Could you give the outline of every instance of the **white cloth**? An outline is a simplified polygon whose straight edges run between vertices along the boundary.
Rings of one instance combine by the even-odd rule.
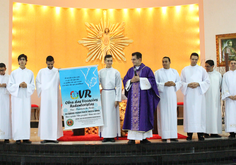
[[[222,119],[221,106],[220,93],[222,81],[222,75],[218,72],[214,70],[211,72],[207,72],[209,76],[210,82],[210,86],[207,92],[206,93],[206,133],[211,134],[221,134],[222,132]]]
[[[30,138],[30,126],[31,106],[31,96],[33,93],[35,89],[33,72],[25,68],[25,69],[18,68],[11,73],[7,87],[7,89],[11,95],[12,115],[12,136],[13,140],[31,139]],[[19,86],[21,82],[25,82],[27,84],[27,88],[20,88]]]
[[[151,89],[151,85],[148,79],[146,78],[140,77],[140,89],[143,90],[147,90]],[[129,91],[132,85],[131,80],[129,80],[126,82],[125,89],[127,91]]]
[[[62,124],[61,107],[61,102],[59,98],[59,76],[58,69],[54,68],[50,69],[46,68],[40,70],[36,78],[36,81],[37,93],[39,97],[41,96],[40,116],[39,120],[39,124],[38,135],[40,139],[47,140],[56,140],[62,136],[63,136]]]
[[[149,138],[153,136],[152,130],[148,131],[143,133],[143,132],[136,131],[128,130],[128,134],[127,139],[132,140],[143,140],[147,138]]]
[[[140,78],[140,89],[143,90],[147,90],[151,89],[151,85],[148,79],[146,78]]]
[[[113,68],[105,68],[101,70],[100,70],[98,74],[99,76],[99,81],[102,87],[102,92],[101,96],[102,104],[103,116],[104,122],[104,126],[100,127],[100,135],[105,138],[113,138],[121,135],[120,128],[120,117],[119,106],[115,107],[115,101],[121,101],[122,86],[121,81],[121,77],[119,71]]]
[[[0,139],[11,139],[11,120],[10,103],[10,98],[9,93],[5,87],[0,87]],[[7,74],[3,75],[0,75],[0,84],[7,84],[9,79],[9,75],[5,75]]]
[[[157,114],[157,119],[158,133],[162,138],[163,139],[170,139],[177,138],[177,98],[176,93],[180,88],[182,84],[178,73],[175,69],[165,69],[164,68],[157,70],[155,73],[155,78],[160,96],[160,101],[158,105]],[[172,81],[177,85],[173,86],[165,86],[165,83],[169,81]]]
[[[222,100],[225,100],[225,132],[236,132],[236,100],[232,100],[228,97],[231,96],[235,96],[236,94],[236,69],[235,71],[229,70],[231,71],[226,72],[223,77],[222,86]]]
[[[125,90],[128,91],[130,90],[132,84],[131,81],[132,80],[128,80],[125,85]]]
[[[209,77],[206,71],[203,67],[196,65],[194,66],[188,66],[183,69],[181,73],[181,77],[182,85],[181,90],[184,95],[184,131],[187,132],[191,133],[195,132],[204,133],[206,130],[206,111],[205,98],[205,94],[209,87],[210,83]],[[197,82],[200,86],[196,88],[192,89],[193,88],[188,87],[188,84],[193,82]]]

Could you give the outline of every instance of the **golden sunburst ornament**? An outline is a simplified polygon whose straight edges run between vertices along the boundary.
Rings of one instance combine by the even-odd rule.
[[[95,25],[91,23],[85,23],[87,30],[88,33],[87,38],[84,38],[78,42],[82,44],[89,49],[87,56],[86,62],[92,61],[96,59],[101,60],[103,60],[105,55],[107,54],[111,54],[115,59],[126,61],[125,55],[123,51],[124,47],[129,45],[129,44],[133,42],[133,40],[131,40],[127,37],[124,36],[124,31],[125,23],[120,23],[112,24],[110,25],[109,21],[106,20],[106,11],[104,11],[104,19],[101,19],[100,23],[97,25]]]

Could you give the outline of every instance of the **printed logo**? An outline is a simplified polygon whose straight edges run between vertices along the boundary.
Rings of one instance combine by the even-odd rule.
[[[83,72],[83,70],[81,70],[82,74],[84,75],[85,81],[85,82],[89,88],[90,89],[95,86],[98,82],[98,79],[96,74],[97,68],[88,68],[87,72]]]
[[[78,99],[79,95],[79,93],[75,91],[71,91],[70,93],[71,99]]]
[[[72,119],[68,119],[66,122],[67,126],[73,126],[74,122]]]

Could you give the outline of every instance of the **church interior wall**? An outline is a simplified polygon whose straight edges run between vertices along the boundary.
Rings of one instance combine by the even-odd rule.
[[[0,0],[0,60],[1,58],[0,62],[2,62],[6,64],[7,66],[7,68],[11,68],[9,64],[9,58],[11,58],[9,51],[10,51],[9,46],[10,41],[8,40],[12,39],[10,37],[10,31],[11,29],[9,24],[10,16],[10,1]]]
[[[204,3],[204,21],[205,39],[204,37],[205,43],[205,50],[206,60],[211,59],[215,61],[216,64],[216,40],[215,36],[221,34],[223,34],[236,33],[236,23],[234,18],[236,14],[235,5],[236,7],[236,1],[234,0],[226,0],[228,1],[220,0],[215,1],[213,0],[205,0]],[[219,71],[223,69],[215,68]]]
[[[216,55],[215,36],[216,34],[235,33],[234,29],[236,23],[234,21],[234,16],[236,12],[234,9],[236,2],[235,0],[229,0],[225,1],[221,0],[181,0],[177,2],[176,0],[156,1],[151,0],[149,1],[136,0],[124,1],[124,0],[111,2],[107,0],[101,1],[91,0],[93,1],[76,1],[70,0],[66,1],[60,0],[53,0],[49,1],[45,0],[19,0],[16,2],[24,3],[28,3],[40,5],[55,6],[65,7],[80,8],[139,8],[157,7],[168,6],[184,5],[191,4],[199,4],[200,9],[198,10],[203,10],[203,13],[199,12],[200,30],[200,44],[201,54],[204,54],[204,58],[201,60],[201,64],[205,59],[211,59],[216,60]],[[11,40],[12,36],[11,37],[12,27],[11,22],[12,12],[11,10],[14,0],[0,0],[0,39],[0,56],[2,61],[6,63],[9,69],[8,72],[10,73],[12,64],[11,60],[12,52],[11,43],[13,44]],[[32,103],[35,103],[39,105],[39,99],[37,98],[36,91],[32,97]],[[178,101],[182,101],[183,97],[182,94],[179,90],[177,93],[178,97]],[[200,23],[202,19],[204,22]],[[201,35],[201,34],[203,35],[203,40]],[[201,51],[204,50],[204,52]]]

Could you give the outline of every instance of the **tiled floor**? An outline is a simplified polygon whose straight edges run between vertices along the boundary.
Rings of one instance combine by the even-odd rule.
[[[65,145],[72,144],[111,144],[111,142],[103,143],[100,141],[80,141],[76,142],[72,141],[74,142],[59,142],[59,144],[67,144]],[[38,128],[31,128],[31,135],[30,140],[35,144],[40,144],[40,140],[41,141],[39,137],[38,136]],[[178,133],[182,134],[186,136],[188,135],[184,132],[184,129],[182,125],[180,126],[178,126]],[[127,140],[118,140],[114,143],[123,144],[127,143]],[[224,132],[220,135],[222,135],[222,139],[227,139],[229,134]],[[150,140],[151,142],[156,143],[161,143],[163,142],[159,139],[157,140]],[[197,135],[195,132],[193,135],[193,140],[195,141],[199,140],[197,139]],[[185,139],[181,139],[178,141],[186,141]],[[212,140],[212,138],[208,138],[205,140]],[[15,141],[11,140],[10,139],[11,143],[15,143],[13,142]],[[139,141],[136,141],[136,143],[139,143]]]

